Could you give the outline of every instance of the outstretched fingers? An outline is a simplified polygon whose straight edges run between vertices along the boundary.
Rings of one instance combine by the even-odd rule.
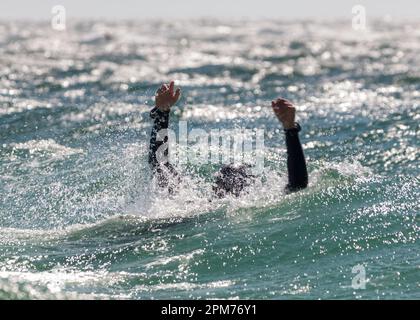
[[[181,95],[181,91],[179,88],[175,89],[175,83],[176,82],[172,81],[170,83],[166,83],[162,84],[160,88],[156,91],[155,99],[155,103],[157,107],[161,110],[165,111],[169,111],[172,106],[178,101]]]
[[[174,100],[177,101],[178,101],[179,97],[180,99],[181,92],[180,88],[177,88],[174,96]]]
[[[169,92],[172,97],[174,94],[174,81],[171,81],[169,85]]]
[[[166,90],[166,85],[164,84],[162,84],[160,88],[156,91],[156,94],[161,94],[165,92]]]

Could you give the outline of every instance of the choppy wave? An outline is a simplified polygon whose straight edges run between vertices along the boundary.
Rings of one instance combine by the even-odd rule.
[[[0,22],[0,193],[0,299],[29,299],[284,298],[418,298],[420,184],[419,165],[420,28],[417,22],[373,21],[366,32],[353,31],[349,21],[322,22],[236,21],[198,20],[106,23],[83,21],[69,24],[66,32],[53,31],[47,22]],[[188,121],[188,128],[232,130],[236,128],[265,129],[265,172],[240,198],[214,199],[211,178],[217,169],[215,165],[179,167],[183,180],[176,195],[163,194],[154,188],[147,162],[147,143],[150,127],[148,114],[156,86],[173,78],[183,89],[182,99],[174,110],[172,127],[177,132],[177,120]],[[279,95],[297,103],[299,120],[303,128],[301,136],[308,162],[310,177],[310,188],[295,194],[285,194],[285,150],[280,128],[270,111],[268,102]],[[366,268],[366,290],[354,290],[352,267],[360,265]]]

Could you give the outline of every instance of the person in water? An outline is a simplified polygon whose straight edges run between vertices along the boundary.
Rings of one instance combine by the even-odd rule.
[[[165,129],[168,129],[170,109],[179,99],[181,95],[181,91],[178,87],[175,91],[174,80],[167,84],[163,84],[157,91],[155,97],[155,107],[150,111],[150,116],[153,120],[153,125],[149,147],[149,163],[160,187],[168,188],[171,193],[180,181],[178,173],[168,160],[168,151],[166,146],[162,146],[168,142],[168,138]],[[304,154],[299,138],[300,126],[295,120],[295,116],[296,110],[292,103],[284,99],[280,98],[271,102],[271,105],[275,115],[283,126],[285,137],[287,152],[288,183],[286,186],[286,192],[293,192],[306,188],[308,183],[308,176]],[[247,173],[246,166],[237,166],[231,164],[222,166],[217,175],[213,187],[214,192],[219,198],[229,194],[237,196],[250,185],[254,177]]]

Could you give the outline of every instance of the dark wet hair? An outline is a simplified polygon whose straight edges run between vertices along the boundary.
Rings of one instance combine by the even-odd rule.
[[[215,183],[213,186],[213,190],[216,194],[220,198],[228,194],[239,196],[244,189],[251,184],[251,182],[254,177],[253,175],[248,173],[249,166],[243,165],[237,166],[230,164],[228,165],[224,165],[215,175]]]

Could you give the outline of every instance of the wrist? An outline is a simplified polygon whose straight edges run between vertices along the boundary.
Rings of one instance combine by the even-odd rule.
[[[155,107],[154,106],[150,112],[150,117],[153,119],[157,119],[169,117],[169,111],[164,111],[160,109],[156,106]]]
[[[301,127],[299,123],[295,122],[294,122],[293,126],[289,128],[284,127],[284,132],[287,134],[293,133],[297,133],[301,131]]]
[[[284,122],[282,123],[283,125],[284,130],[288,130],[296,128],[296,123],[294,122]]]
[[[165,107],[157,105],[156,103],[154,109],[155,109],[160,112],[167,113],[169,113],[170,109],[170,108]]]

